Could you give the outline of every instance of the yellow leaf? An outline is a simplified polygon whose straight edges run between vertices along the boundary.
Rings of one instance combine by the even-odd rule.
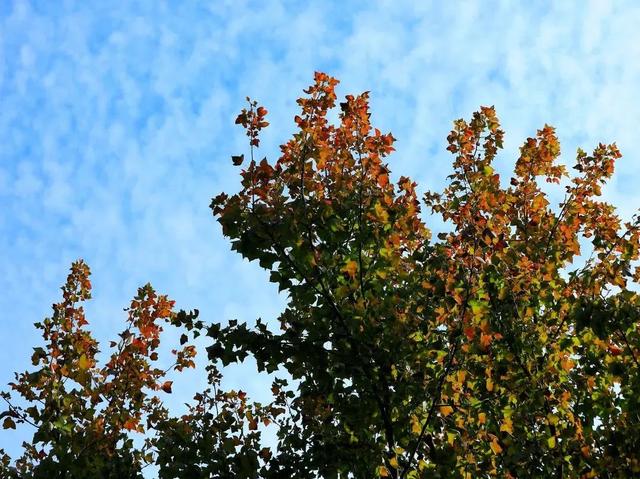
[[[378,475],[381,477],[389,477],[389,473],[386,467],[382,466],[379,466],[378,471]]]
[[[510,418],[504,418],[504,420],[501,426],[500,427],[500,431],[506,432],[512,435],[513,431],[513,426],[512,422]]]
[[[497,455],[501,453],[503,449],[502,448],[499,444],[497,440],[497,438],[494,438],[490,444],[490,446],[493,452]]]
[[[556,445],[556,439],[554,436],[550,436],[552,437],[549,437],[547,443],[548,441],[548,446],[550,449],[554,449]]]
[[[478,414],[478,424],[485,424],[486,422],[486,414],[482,412]]]
[[[450,406],[441,406],[440,409],[440,413],[445,417],[449,415],[453,412],[453,408]]]
[[[349,260],[342,269],[341,271],[345,272],[353,279],[355,276],[358,269],[357,263],[353,260]]]
[[[91,365],[91,362],[84,353],[79,357],[78,364],[79,369],[84,370],[88,369]]]
[[[548,414],[547,417],[547,419],[550,425],[557,425],[559,422],[559,417],[553,414]]]
[[[386,210],[380,203],[376,203],[374,207],[376,215],[378,219],[385,223],[388,222],[388,214]]]
[[[420,424],[419,419],[414,414],[411,419],[411,429],[412,433],[416,434],[420,434],[422,430],[422,428]]]
[[[549,203],[546,199],[543,193],[541,193],[534,197],[534,198],[532,202],[532,205],[535,210],[539,210],[546,207]]]
[[[389,463],[394,469],[398,469],[399,464],[398,463],[397,459],[394,455],[394,457],[390,458]]]

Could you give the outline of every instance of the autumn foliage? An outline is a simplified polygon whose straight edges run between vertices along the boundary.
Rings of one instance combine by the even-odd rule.
[[[298,103],[297,130],[276,162],[254,160],[268,111],[251,100],[235,121],[248,133],[250,158],[231,157],[240,170],[240,191],[216,196],[210,205],[234,251],[264,268],[288,299],[277,324],[257,320],[252,326],[234,321],[205,325],[192,314],[173,312],[173,302],[144,286],[129,308],[128,326],[104,367],[96,364],[97,344],[88,333],[80,303],[89,297],[88,267],[76,262],[52,317],[39,324],[46,345],[33,353],[34,372],[18,375],[11,387],[31,407],[17,407],[6,393],[5,429],[28,422],[36,433],[17,462],[4,461],[5,474],[20,477],[81,477],[88,466],[108,477],[136,476],[148,462],[157,465],[160,477],[321,478],[632,477],[640,474],[640,313],[640,299],[637,293],[640,221],[622,222],[612,205],[598,199],[620,155],[615,145],[598,145],[590,155],[579,149],[572,176],[559,160],[560,146],[553,128],[546,125],[523,143],[511,178],[506,183],[493,167],[504,137],[493,107],[482,107],[469,121],[457,120],[448,138],[454,166],[444,191],[419,197],[416,184],[406,176],[394,180],[385,158],[394,151],[394,137],[371,126],[367,92],[337,104],[336,79],[320,72]],[[171,392],[166,370],[154,367],[163,322],[207,337],[209,389],[197,394],[187,414],[173,418],[159,400],[160,391]],[[250,355],[261,372],[275,373],[270,404],[253,403],[243,391],[221,391],[219,366],[239,362]],[[441,217],[450,228],[433,239],[420,207]],[[175,369],[193,366],[194,347],[188,344],[175,353]],[[547,192],[554,188],[566,193],[558,206],[552,206]],[[132,433],[147,433],[142,448],[131,442]],[[328,119],[338,106],[337,125]]]

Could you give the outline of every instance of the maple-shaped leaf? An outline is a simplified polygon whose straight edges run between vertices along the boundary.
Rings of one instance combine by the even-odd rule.
[[[354,260],[350,260],[345,263],[345,264],[341,270],[342,271],[348,274],[352,279],[355,278],[356,274],[358,270],[358,266],[356,262]]]
[[[16,425],[13,419],[12,418],[7,416],[7,417],[4,418],[3,423],[3,429],[16,429]]]

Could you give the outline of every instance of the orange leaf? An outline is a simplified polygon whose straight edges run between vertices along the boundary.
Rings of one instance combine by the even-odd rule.
[[[172,391],[172,381],[166,381],[161,385],[161,389],[166,393],[171,393]]]
[[[492,392],[494,388],[494,384],[491,378],[487,378],[486,381],[486,387],[487,391]]]
[[[138,420],[135,418],[129,418],[123,425],[123,427],[127,430],[133,430],[137,428]]]
[[[497,438],[494,438],[490,444],[490,446],[495,455],[497,455],[501,453],[503,449],[502,448],[499,444],[497,440]]]
[[[447,417],[449,415],[453,412],[453,408],[450,406],[446,406],[446,405],[440,407],[440,412],[443,416]]]
[[[387,185],[389,180],[388,176],[386,173],[382,173],[384,174],[379,175],[377,179],[378,185],[381,187],[383,187]]]

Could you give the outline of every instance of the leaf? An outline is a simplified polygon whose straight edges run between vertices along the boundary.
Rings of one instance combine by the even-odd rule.
[[[453,409],[451,406],[445,405],[439,408],[441,414],[445,417],[449,416],[453,411]]]
[[[548,446],[550,449],[554,449],[556,446],[556,437],[554,436],[552,436],[548,438],[547,442]]]
[[[160,387],[164,392],[169,394],[172,393],[172,385],[173,381],[165,381]]]
[[[350,260],[346,262],[341,271],[345,272],[353,279],[355,278],[358,268],[358,266],[356,262],[352,260]]]
[[[377,181],[378,185],[382,188],[386,186],[388,184],[389,180],[388,174],[384,173],[378,176]]]
[[[477,318],[480,318],[484,316],[487,312],[489,308],[486,302],[482,301],[474,300],[470,300],[469,303],[471,307],[473,315]]]
[[[236,155],[232,156],[232,162],[234,166],[238,166],[242,164],[244,160],[244,154],[240,154],[242,155]]]
[[[491,392],[494,388],[494,384],[492,378],[487,378],[485,384],[487,391]]]
[[[472,340],[475,337],[476,331],[475,327],[468,326],[470,327],[464,327],[464,333],[468,340]]]
[[[411,419],[411,430],[413,434],[418,435],[422,432],[422,427],[419,420],[417,416],[413,415]]]
[[[127,430],[136,430],[139,422],[138,419],[134,418],[128,418],[123,425],[123,428]]]
[[[386,209],[380,203],[376,203],[374,207],[375,212],[377,217],[381,222],[386,223],[387,223],[389,219],[389,215]]]
[[[492,336],[489,334],[481,333],[480,342],[483,348],[486,348],[491,344],[492,340]]]
[[[91,362],[92,361],[87,358],[86,354],[82,354],[78,360],[78,366],[80,370],[86,370],[91,366]]]
[[[570,359],[566,358],[563,358],[561,361],[561,366],[564,371],[568,372],[573,368],[575,363]]]
[[[498,442],[497,438],[493,438],[493,439],[490,444],[490,447],[493,452],[495,455],[499,455],[503,450],[503,449]]]
[[[16,425],[12,418],[7,416],[4,420],[3,423],[3,429],[16,429]]]
[[[513,432],[513,425],[512,421],[509,417],[505,417],[500,427],[500,431],[505,432],[512,434]]]
[[[610,344],[608,347],[608,349],[612,356],[619,356],[623,351],[623,349],[618,346],[614,344]]]

